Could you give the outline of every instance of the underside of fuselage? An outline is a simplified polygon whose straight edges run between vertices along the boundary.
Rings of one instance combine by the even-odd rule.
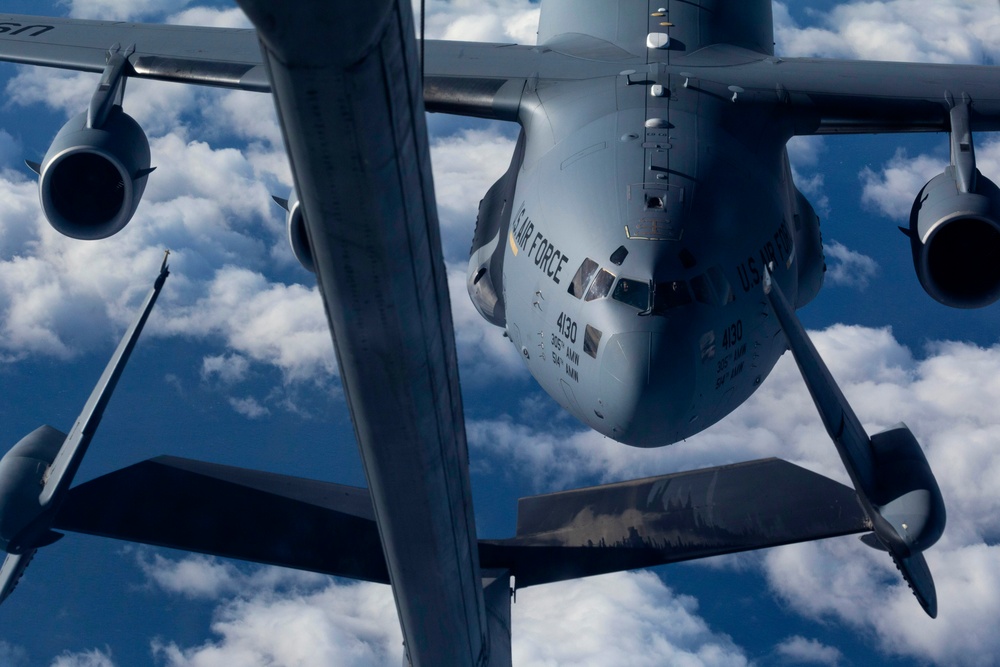
[[[647,71],[623,70],[620,74],[579,81],[538,81],[521,99],[519,121],[523,129],[510,168],[482,201],[469,269],[469,292],[484,318],[505,329],[538,383],[569,412],[594,429],[626,444],[647,447],[667,445],[703,430],[735,409],[760,385],[786,347],[778,325],[769,314],[761,288],[765,266],[774,263],[775,278],[797,307],[811,300],[822,283],[823,261],[817,216],[793,183],[784,146],[792,132],[766,108],[703,92],[697,84],[697,54],[691,55],[692,72],[674,73],[667,67],[692,52],[676,46],[714,37],[700,8],[673,2],[664,13],[637,3],[643,11],[632,34],[643,37],[631,52],[649,51]],[[626,30],[599,38],[575,33],[546,34],[544,24],[538,34],[546,47],[596,59],[628,47]],[[672,49],[649,48],[646,42],[662,23],[670,23]],[[743,48],[761,42],[758,35],[743,38]],[[744,50],[726,46],[737,57],[750,57]],[[765,11],[754,1],[743,11]]]

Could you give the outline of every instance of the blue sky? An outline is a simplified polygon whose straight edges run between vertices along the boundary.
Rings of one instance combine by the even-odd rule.
[[[133,80],[124,107],[146,128],[157,168],[132,224],[112,239],[95,244],[61,238],[41,219],[35,184],[21,160],[40,159],[61,123],[86,107],[97,77],[3,65],[4,102],[0,116],[0,439],[11,445],[42,422],[67,430],[156,273],[164,247],[171,247],[173,272],[80,473],[80,481],[164,453],[356,485],[364,483],[314,280],[295,263],[284,239],[284,220],[269,195],[286,195],[291,181],[269,97]],[[949,505],[949,529],[927,557],[938,584],[940,616],[928,621],[886,558],[850,538],[522,590],[513,609],[515,665],[636,664],[745,665],[994,664],[1000,660],[1000,416],[1000,351],[996,336],[1000,310],[953,311],[926,297],[914,276],[908,242],[899,232],[916,193],[947,161],[945,136],[796,139],[790,147],[799,183],[820,211],[831,270],[822,294],[800,314],[870,432],[905,420],[923,443]],[[14,596],[0,607],[0,665],[399,665],[401,642],[389,588],[72,535],[39,553]],[[475,313],[464,290],[465,265],[478,201],[508,164],[516,128],[433,115],[430,120],[435,180],[452,292],[470,443],[477,526],[483,537],[512,534],[517,496],[775,455],[843,480],[842,469],[787,354],[754,397],[730,417],[686,442],[655,451],[629,449],[585,430],[559,409],[530,379],[510,345]],[[1000,53],[1000,7],[980,0],[857,2],[807,0],[774,7],[781,54],[992,64]],[[531,42],[539,8],[526,0],[427,2],[430,37]],[[241,26],[238,10],[177,0],[75,0],[53,3],[12,0],[8,12]],[[1000,141],[976,135],[980,170],[1000,178]]]

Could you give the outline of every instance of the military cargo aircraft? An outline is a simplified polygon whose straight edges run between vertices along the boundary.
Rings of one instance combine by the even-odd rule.
[[[824,264],[818,217],[792,179],[785,143],[793,136],[885,132],[950,132],[951,165],[916,194],[907,230],[918,280],[932,298],[959,309],[986,306],[1000,297],[1000,271],[992,260],[1000,248],[1000,192],[976,167],[973,132],[1000,128],[994,68],[784,58],[774,54],[771,0],[543,0],[537,46],[417,40],[409,3],[379,0],[359,11],[354,3],[240,1],[257,30],[233,30],[0,15],[0,60],[100,73],[90,107],[64,125],[36,170],[42,207],[54,228],[71,237],[96,241],[122,230],[135,212],[152,169],[146,134],[124,110],[126,80],[144,78],[270,93],[277,108],[296,185],[285,205],[292,249],[320,286],[368,484],[360,489],[172,458],[150,460],[71,488],[65,460],[81,448],[48,428],[30,435],[0,462],[0,537],[9,555],[0,576],[6,597],[34,552],[69,530],[391,583],[410,664],[510,664],[510,591],[516,587],[857,532],[867,544],[889,554],[929,615],[937,614],[933,581],[922,554],[943,534],[946,513],[936,481],[914,436],[903,424],[869,437],[824,365],[794,313],[822,287]],[[782,353],[791,349],[854,489],[783,462],[766,460],[522,499],[515,538],[482,541],[476,534],[451,319],[428,158],[424,110],[516,122],[521,131],[509,169],[480,202],[468,271],[468,291],[481,316],[504,330],[538,383],[577,420],[626,445],[657,448],[699,432],[734,410],[760,386]]]

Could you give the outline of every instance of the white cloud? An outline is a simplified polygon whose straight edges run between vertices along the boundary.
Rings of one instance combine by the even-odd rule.
[[[825,284],[831,286],[845,286],[852,287],[862,290],[866,289],[871,279],[877,275],[879,267],[876,261],[868,256],[852,250],[837,241],[833,241],[823,245],[828,269],[825,278]]]
[[[67,118],[86,110],[100,77],[96,74],[32,67],[20,67],[17,74],[8,81],[6,87],[6,103],[27,106],[38,103],[43,103],[53,109],[62,111]],[[53,137],[59,128],[53,128]],[[40,154],[37,159],[42,159]]]
[[[165,13],[178,11],[190,3],[190,0],[67,0],[63,3],[68,5],[70,16],[77,18],[105,20],[147,20]]]
[[[784,660],[793,664],[814,664],[829,665],[834,667],[840,663],[843,657],[842,653],[834,647],[827,646],[816,640],[796,635],[788,638],[777,645],[775,651]]]
[[[788,12],[788,3],[774,2],[776,50],[785,55],[903,61],[981,64],[985,61],[995,60],[1000,53],[1000,10],[996,3],[977,0],[957,0],[946,4],[929,0],[891,0],[884,2],[853,2],[838,4],[827,12],[810,11],[815,24],[807,27],[798,26]]]
[[[535,587],[521,590],[512,609],[513,664],[528,667],[559,665],[602,665],[621,664],[625,655],[629,665],[743,666],[749,663],[743,651],[727,636],[713,631],[697,613],[698,607],[695,598],[675,594],[654,574],[647,572],[614,574]]]
[[[355,665],[400,664],[402,657],[402,639],[389,586],[346,582],[275,568],[256,568],[248,575],[229,564],[196,555],[174,561],[156,556],[139,561],[152,582],[171,593],[219,600],[211,629],[217,638],[190,648],[160,638],[153,642],[153,654],[172,667],[238,664]],[[749,663],[743,652],[728,636],[713,631],[698,614],[697,602],[689,596],[676,595],[652,572],[616,574],[520,590],[512,609],[513,659],[518,666],[595,665],[615,664],[625,654],[632,665],[742,666]]]
[[[270,414],[270,410],[266,407],[260,404],[255,398],[251,397],[240,398],[230,397],[228,400],[232,408],[238,413],[250,419],[256,419]]]
[[[215,334],[223,337],[230,348],[251,359],[282,368],[287,381],[325,380],[337,374],[332,343],[317,288],[269,283],[263,275],[235,267],[225,267],[216,272],[208,287],[207,294],[190,306],[178,306],[169,322],[163,325],[167,331],[197,336]]]
[[[878,173],[866,167],[860,174],[863,185],[862,203],[890,218],[903,221],[908,220],[913,202],[920,190],[930,179],[944,171],[948,162],[926,155],[921,155],[915,158],[909,158],[904,149],[899,149],[891,160],[882,167]]]
[[[460,247],[463,259],[467,259],[468,248],[473,236],[480,201],[492,185],[507,169],[515,148],[515,141],[502,133],[497,124],[493,124],[488,129],[464,130],[455,135],[436,138],[430,145],[436,197],[443,233],[456,240],[454,245]]]
[[[256,567],[249,575],[227,562],[200,556],[191,556],[175,561],[157,556],[141,555],[139,562],[152,582],[169,592],[186,596],[220,600],[211,627],[218,638],[193,647],[181,647],[177,643],[158,639],[152,642],[152,654],[169,666],[259,665],[270,664],[312,666],[402,664],[402,641],[390,588],[383,585],[364,583],[341,583],[324,576],[270,567]]]
[[[17,667],[21,665],[27,664],[27,653],[24,648],[11,643],[4,640],[0,640],[0,664],[4,667]]]
[[[818,135],[813,135],[809,136],[796,136],[791,138],[786,145],[791,163],[796,167],[814,167],[818,165],[820,156],[826,149],[825,137]]]
[[[17,140],[5,130],[0,130],[0,168],[3,168],[17,165],[21,161],[22,149],[19,141]]]
[[[246,358],[238,354],[207,356],[203,358],[201,374],[202,379],[208,380],[216,377],[225,384],[232,384],[242,381],[246,376],[249,370],[249,363]]]
[[[471,0],[429,0],[426,4],[426,38],[431,39],[441,39],[465,41],[508,42],[535,44],[539,13],[538,4],[525,0],[488,0],[484,2],[475,2]],[[415,23],[418,34],[420,27],[420,0],[414,0]]]
[[[144,548],[136,549],[136,562],[150,580],[165,591],[182,595],[191,599],[214,599],[223,594],[234,590],[240,577],[238,571],[230,564],[220,560],[200,555],[192,555],[180,560],[167,559]]]
[[[237,7],[224,9],[205,7],[193,7],[167,17],[165,23],[169,24],[229,28],[251,28],[252,24],[242,10]]]
[[[101,650],[97,648],[79,652],[65,652],[55,658],[50,667],[116,667],[110,649]]]

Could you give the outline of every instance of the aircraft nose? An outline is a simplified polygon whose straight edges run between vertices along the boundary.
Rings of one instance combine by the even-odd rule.
[[[654,331],[632,331],[615,334],[610,339],[602,357],[599,408],[605,430],[615,439],[630,445],[646,447],[661,446],[677,440],[692,401],[695,369],[682,361],[691,357],[681,353],[673,336]]]

